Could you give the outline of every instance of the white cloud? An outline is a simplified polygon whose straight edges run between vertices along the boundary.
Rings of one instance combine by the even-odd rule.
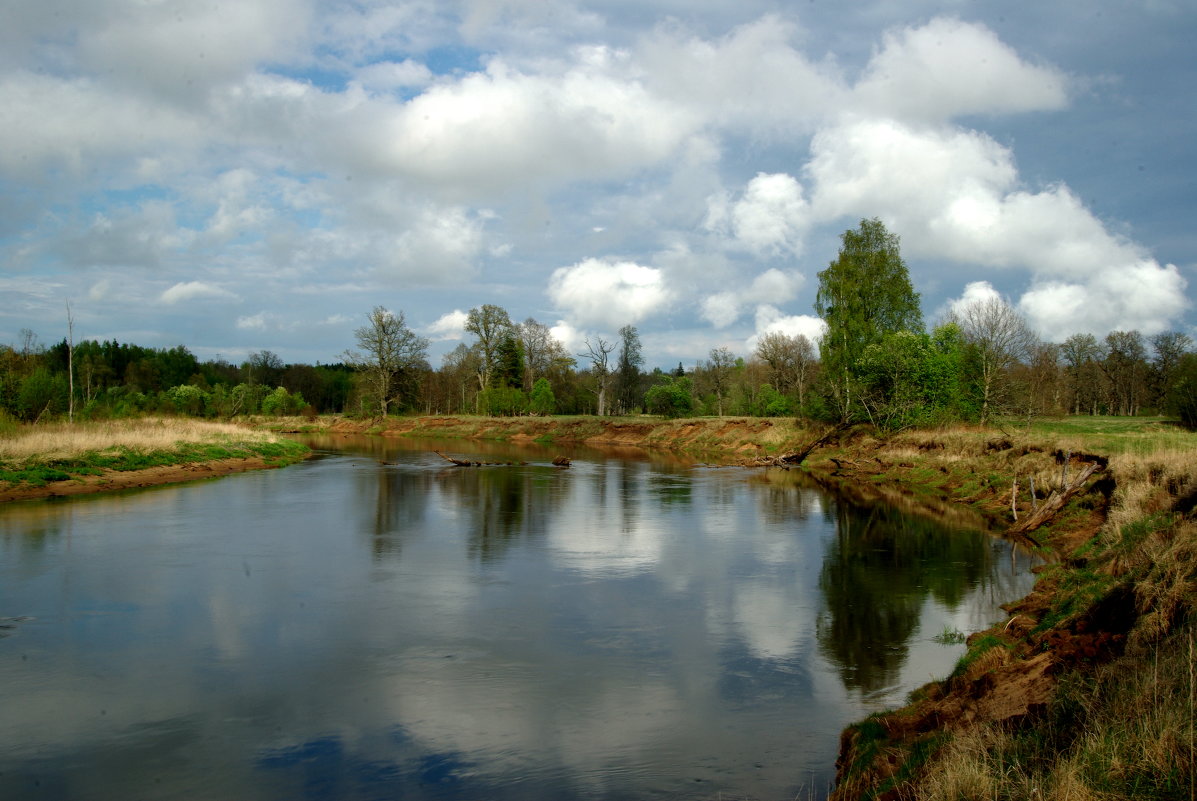
[[[547,291],[550,298],[558,307],[567,311],[577,323],[604,325],[613,328],[637,322],[662,309],[672,296],[665,284],[660,270],[628,262],[620,262],[590,258],[567,268],[559,268],[551,275]]]
[[[161,294],[159,300],[163,303],[173,305],[182,302],[188,302],[199,299],[210,298],[232,300],[236,300],[237,296],[233,293],[216,285],[199,281],[176,283]]]
[[[1100,335],[1113,330],[1137,330],[1148,336],[1168,329],[1173,321],[1191,306],[1185,294],[1187,284],[1175,265],[1162,266],[1153,260],[1143,260],[1135,263],[1098,268],[1084,283],[1055,280],[1036,281],[1019,301],[1019,307],[1037,331],[1050,340],[1060,341],[1077,332],[1088,332]]]
[[[379,91],[388,91],[411,87],[422,87],[432,82],[433,75],[427,66],[411,59],[406,59],[399,62],[389,61],[379,62],[362,67],[355,72],[355,79],[366,88]]]
[[[468,314],[458,309],[443,315],[426,328],[426,332],[433,341],[459,340],[464,336],[466,324],[468,320]]]
[[[576,354],[582,352],[585,344],[586,334],[564,320],[558,320],[556,324],[550,328],[550,335],[559,342],[569,354]]]
[[[746,186],[740,197],[733,204],[724,196],[715,196],[708,200],[708,214],[705,227],[711,230],[731,233],[734,245],[760,256],[775,256],[783,253],[798,254],[802,248],[802,238],[810,222],[809,209],[798,181],[791,176],[783,173],[773,174],[759,173]]]
[[[1046,337],[1082,330],[1107,331],[1111,328],[1136,328],[1158,332],[1189,306],[1183,295],[1185,283],[1175,266],[1160,266],[1139,245],[1109,231],[1067,186],[1057,184],[1034,193],[1020,188],[1011,152],[983,134],[954,128],[918,128],[887,120],[854,122],[816,135],[807,172],[814,182],[813,206],[820,219],[880,215],[892,231],[900,232],[904,255],[1030,271],[1033,287],[1019,304],[1032,323]],[[1054,307],[1084,313],[1085,320],[1055,312]]]
[[[739,130],[792,131],[809,130],[827,115],[842,107],[847,90],[833,61],[814,62],[792,45],[799,32],[793,23],[777,16],[766,16],[738,27],[719,40],[705,40],[674,27],[660,27],[641,41],[636,53],[647,84],[656,94],[676,102],[713,124]]]
[[[729,290],[717,293],[704,299],[701,305],[701,315],[718,328],[725,328],[740,318],[744,306],[763,303],[784,303],[793,299],[804,282],[804,277],[796,272],[784,272],[775,268],[771,268],[757,276],[750,285],[740,290]]]
[[[273,316],[264,311],[253,315],[239,317],[236,322],[236,328],[243,330],[254,330],[263,331],[267,329],[268,325],[273,320]]]
[[[1029,64],[985,26],[948,18],[935,18],[925,25],[886,32],[881,49],[874,56],[853,91],[855,104],[861,113],[873,116],[892,116],[904,119],[936,121],[971,114],[1000,114],[1061,109],[1067,103],[1067,78],[1055,68]]]
[[[804,335],[814,344],[818,344],[826,330],[826,323],[820,318],[809,315],[786,315],[778,308],[770,304],[762,304],[757,307],[755,314],[755,333],[745,342],[745,348],[749,353],[754,352],[759,338],[767,333],[780,333],[790,336]]]
[[[607,180],[657,163],[671,155],[696,125],[692,115],[648,93],[641,85],[612,74],[618,54],[608,54],[536,75],[520,72],[496,58],[483,73],[470,73],[456,81],[436,84],[398,109],[383,111],[362,144],[375,150],[379,166],[396,175],[408,176],[443,190],[473,197],[519,186],[601,178]]]
[[[958,315],[962,314],[964,310],[976,304],[1002,299],[1000,293],[987,281],[976,281],[967,283],[960,298],[949,300],[945,306],[945,311]]]

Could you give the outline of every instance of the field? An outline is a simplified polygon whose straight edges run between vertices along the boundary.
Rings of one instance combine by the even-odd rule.
[[[132,420],[28,426],[10,425],[0,430],[0,498],[34,497],[53,484],[54,495],[69,489],[108,484],[121,485],[115,474],[234,461],[253,462],[254,466],[279,466],[305,457],[307,449],[270,433],[236,425],[183,418],[141,418]]]

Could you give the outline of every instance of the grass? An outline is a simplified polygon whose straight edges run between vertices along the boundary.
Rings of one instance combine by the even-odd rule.
[[[305,447],[272,434],[230,424],[183,418],[142,418],[138,419],[87,423],[26,426],[0,431],[0,481],[38,485],[90,475],[98,475],[104,470],[126,471],[233,458],[255,457],[264,459],[270,464],[286,464],[302,458],[307,452]]]

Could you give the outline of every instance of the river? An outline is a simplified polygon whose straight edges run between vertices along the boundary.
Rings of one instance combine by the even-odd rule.
[[[764,799],[823,798],[832,780],[840,729],[873,711],[902,703],[911,689],[949,672],[964,648],[935,641],[944,630],[975,631],[1001,618],[998,604],[1026,595],[1032,582],[1027,556],[980,532],[952,531],[886,507],[857,508],[806,483],[799,471],[710,469],[634,454],[512,445],[331,438],[314,440],[318,457],[298,465],[175,487],[0,506],[0,799]],[[473,458],[524,460],[524,466],[455,468],[433,453],[434,448]],[[575,456],[568,470],[548,464],[561,451]]]

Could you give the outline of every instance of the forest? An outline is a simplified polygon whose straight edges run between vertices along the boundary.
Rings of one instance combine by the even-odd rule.
[[[238,365],[221,359],[201,361],[184,345],[163,349],[113,341],[62,341],[46,346],[27,328],[13,344],[0,345],[0,417],[27,422],[51,419],[108,419],[150,413],[222,418],[340,413],[368,418],[391,414],[564,414],[696,416],[795,416],[839,422],[870,422],[883,431],[951,423],[1067,415],[1169,415],[1197,429],[1197,356],[1192,338],[1176,330],[1145,336],[1136,330],[1076,334],[1058,343],[1041,341],[1010,301],[993,296],[956,308],[928,331],[895,235],[876,218],[844,232],[838,257],[821,273],[815,309],[828,328],[817,344],[801,334],[765,333],[748,354],[717,347],[695,364],[646,370],[638,328],[624,325],[613,339],[589,337],[582,353],[570,353],[535,318],[515,323],[504,308],[489,304],[470,310],[465,330],[473,340],[459,344],[435,367],[428,361],[428,341],[407,327],[403,313],[375,306],[355,335],[357,350],[346,350],[338,364],[286,364],[271,350],[256,351]]]

